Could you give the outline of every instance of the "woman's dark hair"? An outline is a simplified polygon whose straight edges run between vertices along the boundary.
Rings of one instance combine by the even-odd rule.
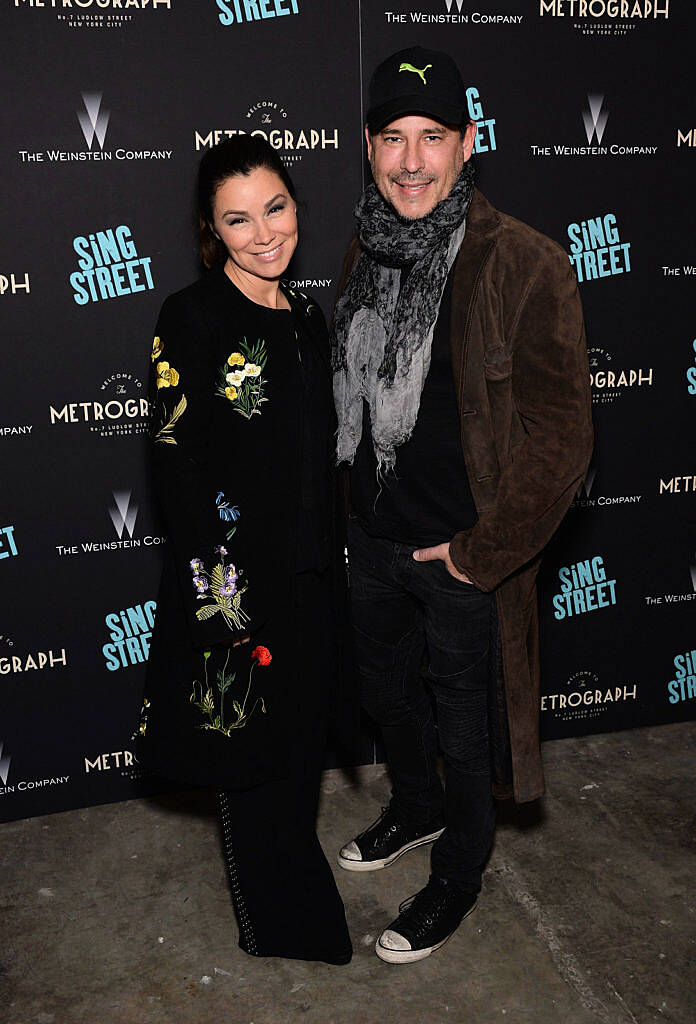
[[[296,202],[296,191],[291,178],[278,154],[263,137],[241,134],[217,144],[206,152],[200,162],[197,189],[199,232],[199,247],[202,261],[207,269],[224,263],[227,257],[227,250],[214,233],[212,206],[217,189],[229,178],[240,175],[246,176],[258,168],[264,168],[278,175],[292,199]]]

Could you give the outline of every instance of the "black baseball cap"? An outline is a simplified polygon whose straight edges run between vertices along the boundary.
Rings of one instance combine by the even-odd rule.
[[[443,52],[415,46],[394,53],[379,65],[372,76],[369,87],[369,105],[366,118],[369,131],[373,135],[395,119],[406,114],[423,114],[443,123],[458,126],[469,120],[465,86],[458,68],[452,57]]]

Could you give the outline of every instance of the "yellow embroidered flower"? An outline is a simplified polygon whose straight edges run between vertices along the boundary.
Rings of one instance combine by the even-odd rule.
[[[238,390],[234,387],[229,386],[225,388],[225,395],[230,401],[234,401],[238,396]]]
[[[259,376],[261,372],[261,368],[259,365],[251,363],[247,363],[244,367],[244,371],[245,376],[251,377],[255,377]]]
[[[158,389],[164,387],[176,386],[179,381],[179,373],[165,361],[157,363],[157,375],[156,384]]]
[[[239,387],[243,382],[246,375],[243,370],[236,370],[227,374],[225,378],[227,383],[228,384],[235,387]]]
[[[228,358],[227,362],[231,366],[239,365],[243,366],[245,363],[245,358],[241,353],[237,352],[233,352]]]
[[[163,350],[163,346],[159,337],[156,335],[153,341],[151,359],[153,362],[160,356]]]

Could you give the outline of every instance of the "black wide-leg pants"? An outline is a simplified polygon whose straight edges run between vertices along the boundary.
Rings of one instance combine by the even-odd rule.
[[[250,955],[333,961],[346,959],[351,947],[341,898],[316,833],[316,818],[328,717],[328,679],[334,667],[328,640],[331,634],[329,589],[325,575],[306,571],[295,576],[295,613],[297,650],[296,699],[287,727],[291,737],[287,776],[240,792],[223,791],[218,794],[224,851],[228,866],[233,903],[239,924],[239,946]]]

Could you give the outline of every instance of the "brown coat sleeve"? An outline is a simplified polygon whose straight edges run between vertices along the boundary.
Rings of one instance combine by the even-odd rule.
[[[455,567],[467,575],[478,588],[487,592],[540,553],[560,524],[585,473],[591,454],[593,437],[588,362],[582,310],[575,277],[562,250],[553,252],[543,260],[529,286],[511,341],[513,352],[512,387],[513,402],[524,429],[524,437],[512,450],[509,462],[501,473],[494,506],[484,511],[475,527],[456,534],[449,547]]]

